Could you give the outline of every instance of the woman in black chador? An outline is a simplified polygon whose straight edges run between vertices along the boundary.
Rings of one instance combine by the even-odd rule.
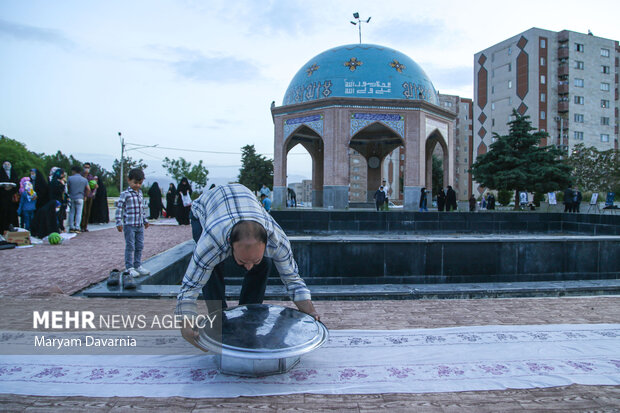
[[[177,191],[174,184],[170,183],[168,191],[166,195],[166,216],[169,218],[174,218],[176,215],[175,202],[177,195]]]
[[[191,187],[187,178],[183,177],[177,188],[178,192],[176,200],[177,207],[176,214],[176,219],[180,225],[190,225],[189,214],[190,216],[191,202],[188,206],[186,201],[185,204],[183,198],[189,196],[191,197],[192,191]]]
[[[150,214],[149,219],[157,219],[160,217],[162,209],[163,209],[162,198],[161,190],[157,182],[154,182],[148,192],[149,198],[149,204]]]
[[[12,167],[11,163],[8,161],[4,161],[0,168],[0,180],[4,185],[0,186],[0,235],[11,226],[18,227],[18,217],[17,213],[19,198],[18,192],[19,188],[19,184],[17,172]]]
[[[98,186],[93,203],[91,214],[89,218],[89,223],[109,223],[109,210],[107,196],[107,190],[104,184],[102,178],[98,182]]]
[[[36,209],[42,208],[49,200],[49,190],[48,181],[44,175],[40,171],[35,168],[30,170],[30,177],[32,184],[33,182],[34,190],[37,195],[36,205]]]

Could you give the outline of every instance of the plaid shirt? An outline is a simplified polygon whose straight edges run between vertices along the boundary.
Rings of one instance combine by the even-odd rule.
[[[250,220],[260,223],[266,230],[268,237],[265,253],[266,257],[272,258],[274,264],[293,301],[310,300],[310,292],[298,272],[298,267],[294,259],[289,241],[282,229],[265,210],[252,192],[240,183],[219,186],[204,193],[192,203],[192,213],[201,223],[203,230],[187,269],[177,300],[176,315],[197,315],[197,299],[200,292],[209,279],[215,266],[232,254],[232,249],[228,241],[232,228],[239,220]]]
[[[148,222],[146,216],[145,209],[143,203],[143,194],[130,188],[128,188],[121,193],[117,202],[116,203],[116,215],[115,213],[116,226],[141,226]]]

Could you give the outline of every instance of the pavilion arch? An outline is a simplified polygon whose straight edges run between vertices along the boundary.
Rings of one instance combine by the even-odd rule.
[[[378,121],[365,126],[353,134],[350,139],[348,146],[358,152],[365,158],[367,166],[367,180],[366,184],[367,194],[367,201],[372,202],[374,194],[381,184],[382,176],[382,165],[385,158],[397,148],[405,145],[405,141],[403,137],[391,127],[382,122]],[[378,157],[379,163],[371,162],[370,158]]]
[[[287,156],[291,149],[299,144],[303,146],[311,156],[312,162],[312,206],[323,206],[323,187],[324,165],[324,145],[322,136],[309,126],[302,124],[297,128],[285,139],[283,159],[287,162]],[[285,182],[286,187],[289,182]],[[285,165],[284,172],[287,170]]]
[[[428,191],[432,190],[432,156],[437,144],[441,147],[443,154],[443,178],[444,186],[448,185],[449,181],[449,166],[450,156],[448,149],[448,145],[445,138],[439,130],[435,129],[427,136],[425,144],[425,164],[423,181]]]

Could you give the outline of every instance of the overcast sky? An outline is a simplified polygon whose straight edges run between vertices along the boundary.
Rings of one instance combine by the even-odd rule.
[[[203,159],[212,176],[229,175],[232,180],[241,161],[239,155],[199,153],[195,151],[239,152],[242,146],[253,143],[259,152],[273,156],[273,124],[269,110],[272,100],[279,106],[289,82],[305,62],[328,48],[359,42],[357,28],[349,23],[355,10],[364,18],[372,16],[371,22],[363,27],[363,42],[384,45],[402,51],[420,64],[440,92],[473,98],[473,54],[533,26],[556,31],[566,29],[620,40],[619,1],[408,1],[224,0],[67,1],[0,0],[0,133],[23,142],[33,151],[51,153],[60,150],[104,164],[120,156],[119,130],[130,143],[189,149],[193,151],[146,149],[128,155],[152,161],[181,156],[194,162]],[[289,174],[310,177],[309,156],[295,155],[295,162],[289,161]],[[305,153],[299,145],[293,152]],[[164,174],[151,169],[150,173]]]

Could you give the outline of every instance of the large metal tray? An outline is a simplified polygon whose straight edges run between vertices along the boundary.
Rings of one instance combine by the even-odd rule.
[[[287,372],[299,362],[300,356],[321,346],[328,339],[328,330],[324,325],[305,313],[287,307],[265,304],[248,304],[224,310],[221,315],[216,312],[209,314],[221,317],[221,333],[207,328],[201,329],[198,341],[199,346],[216,354],[219,371],[223,373],[244,376],[262,376]]]

